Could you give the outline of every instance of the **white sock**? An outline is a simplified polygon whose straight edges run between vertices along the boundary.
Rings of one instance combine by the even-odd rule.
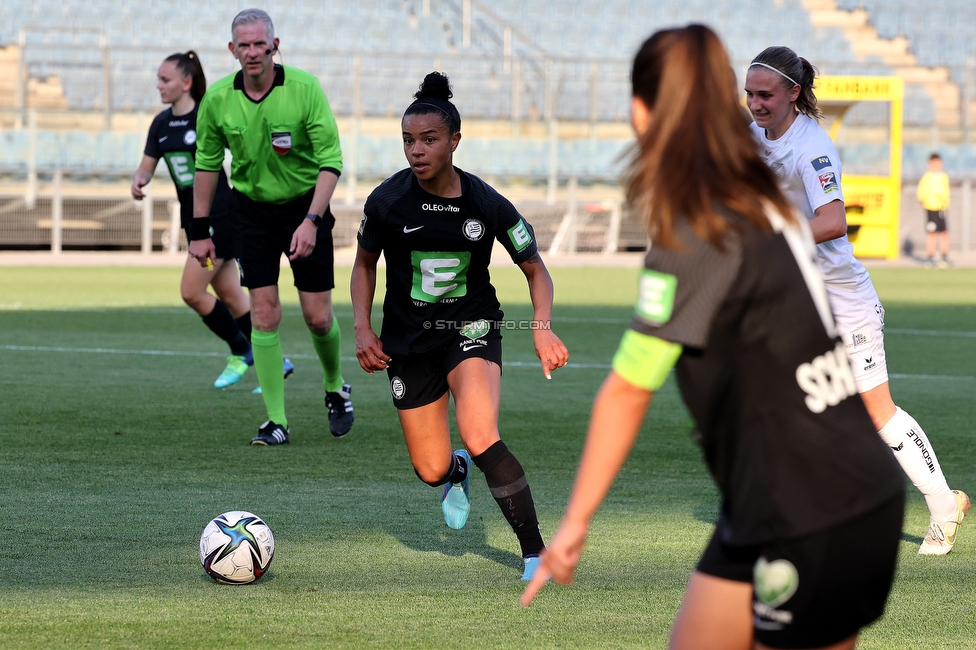
[[[940,522],[956,518],[956,502],[948,485],[934,451],[926,435],[914,418],[899,407],[896,407],[896,413],[879,432],[882,439],[893,450],[895,458],[914,485],[924,495],[932,520]]]

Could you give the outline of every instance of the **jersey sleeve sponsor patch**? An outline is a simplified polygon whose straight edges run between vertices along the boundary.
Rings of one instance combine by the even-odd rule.
[[[523,219],[519,219],[518,223],[507,231],[509,237],[516,252],[520,252],[530,245],[533,239]]]
[[[827,171],[819,174],[818,179],[824,194],[827,194],[839,190],[835,173],[831,171]]]
[[[673,311],[677,286],[677,278],[673,275],[659,272],[644,268],[639,281],[639,293],[636,308],[637,315],[643,320],[656,325],[667,323],[670,319]]]
[[[815,171],[820,171],[828,167],[833,166],[828,156],[821,156],[811,160],[811,163]]]

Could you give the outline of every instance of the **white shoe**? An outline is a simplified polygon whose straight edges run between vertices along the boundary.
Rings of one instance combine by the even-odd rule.
[[[971,506],[969,497],[963,492],[959,490],[952,490],[957,506],[956,519],[943,522],[931,522],[926,536],[919,548],[918,554],[925,555],[945,555],[952,550],[956,537],[957,528],[963,521]]]

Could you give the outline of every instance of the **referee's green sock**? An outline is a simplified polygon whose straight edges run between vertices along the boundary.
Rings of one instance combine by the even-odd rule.
[[[287,418],[285,414],[283,364],[283,355],[277,330],[270,332],[265,332],[254,329],[251,335],[251,342],[254,359],[254,365],[262,391],[262,395],[267,411],[269,420],[283,426],[287,427]]]
[[[340,352],[341,334],[338,320],[333,318],[331,330],[324,335],[318,335],[311,331],[311,336],[314,347],[322,365],[324,373],[324,384],[326,392],[337,392],[342,389],[344,382],[341,372],[340,363],[341,359]]]

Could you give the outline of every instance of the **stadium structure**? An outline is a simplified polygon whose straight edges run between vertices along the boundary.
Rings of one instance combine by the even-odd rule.
[[[397,120],[424,75],[435,68],[450,75],[465,126],[457,164],[499,184],[534,222],[542,245],[551,251],[623,251],[645,246],[640,228],[621,206],[616,180],[631,137],[628,123],[630,58],[643,39],[657,28],[693,22],[709,24],[723,37],[741,79],[753,55],[770,45],[787,45],[815,64],[823,75],[899,76],[905,83],[901,238],[907,251],[925,237],[913,190],[931,150],[940,151],[953,182],[954,247],[970,249],[972,172],[975,168],[973,87],[976,82],[976,8],[970,0],[665,0],[650,3],[634,0],[338,0],[270,0],[260,5],[274,18],[282,62],[308,70],[320,79],[339,122],[346,167],[334,200],[337,246],[351,246],[363,198],[376,182],[404,166]],[[0,42],[0,248],[180,250],[174,194],[161,164],[149,200],[137,205],[128,195],[129,178],[138,164],[151,117],[162,108],[155,87],[156,68],[164,57],[176,51],[197,50],[211,82],[237,68],[226,48],[232,15],[253,2],[205,0],[91,0],[6,0]],[[884,175],[888,165],[888,106],[865,102],[849,109],[836,140],[847,172]]]

